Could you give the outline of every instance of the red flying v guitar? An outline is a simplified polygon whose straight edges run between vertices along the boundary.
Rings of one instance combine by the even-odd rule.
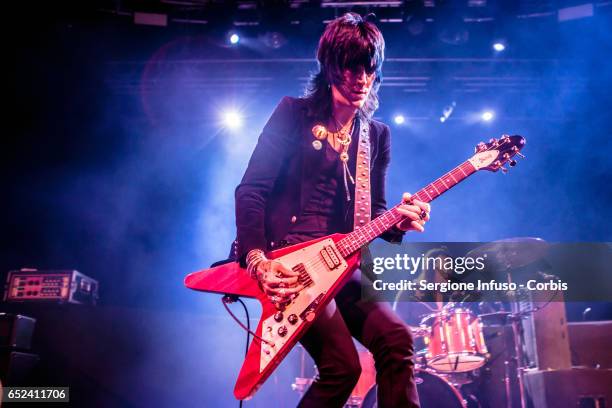
[[[267,256],[300,273],[299,280],[305,287],[293,301],[281,312],[277,310],[246,271],[234,262],[189,274],[185,279],[185,286],[195,290],[255,298],[262,304],[262,315],[255,332],[257,336],[251,344],[235,385],[234,394],[237,399],[250,399],[305,332],[320,311],[338,292],[345,282],[359,265],[360,249],[403,219],[395,206],[370,222],[348,234],[336,234],[272,251]],[[516,155],[522,156],[519,152],[525,144],[525,139],[519,135],[511,136],[505,135],[498,140],[478,144],[475,155],[412,196],[423,202],[430,202],[478,170],[507,171],[503,166],[507,162],[513,167],[516,163],[512,158]]]

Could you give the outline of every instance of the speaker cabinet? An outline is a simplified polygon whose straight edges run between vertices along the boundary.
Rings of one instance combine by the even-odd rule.
[[[575,369],[540,371],[532,371],[525,374],[525,382],[526,390],[535,408],[612,408],[612,370],[603,370],[584,368],[573,368]]]

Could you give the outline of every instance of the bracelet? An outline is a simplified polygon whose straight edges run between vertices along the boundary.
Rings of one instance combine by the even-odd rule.
[[[247,271],[251,277],[251,278],[256,279],[257,277],[257,268],[261,262],[267,260],[267,259],[264,253],[261,249],[254,249],[248,252],[246,257]]]

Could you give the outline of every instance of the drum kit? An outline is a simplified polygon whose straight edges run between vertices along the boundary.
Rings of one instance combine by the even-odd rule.
[[[474,382],[471,375],[487,363],[488,353],[483,334],[483,325],[479,317],[467,309],[449,303],[441,311],[424,317],[421,325],[412,330],[415,341],[422,339],[427,346],[418,352],[415,367],[415,380],[422,408],[453,408],[480,407],[481,405],[468,404],[468,400],[476,401],[475,397],[461,394],[461,386]],[[358,350],[362,373],[346,405],[347,408],[376,408],[376,375],[373,356],[365,349]],[[297,377],[292,387],[295,391],[304,392],[314,379]]]
[[[421,316],[420,325],[411,328],[415,344],[415,380],[422,408],[486,408],[490,407],[525,408],[527,404],[523,384],[523,373],[527,368],[523,354],[523,339],[520,320],[535,310],[520,311],[516,301],[507,301],[493,304],[450,302],[438,309]],[[541,258],[548,244],[538,239],[522,238],[511,241],[495,242],[479,247],[470,252],[469,256],[481,256],[486,252],[488,259],[493,259],[507,271],[518,268]],[[345,406],[351,408],[376,408],[376,374],[373,357],[366,349],[358,350],[363,373]],[[302,394],[312,382],[313,378],[303,378],[305,350],[302,350],[302,377],[296,378],[292,388]],[[502,341],[493,338],[502,332],[508,333]],[[498,333],[492,336],[485,333]],[[513,242],[517,243],[514,249]]]

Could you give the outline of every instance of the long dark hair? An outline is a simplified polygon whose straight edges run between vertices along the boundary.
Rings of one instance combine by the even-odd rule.
[[[347,69],[352,70],[363,67],[368,74],[375,72],[376,76],[370,94],[359,112],[363,117],[370,119],[379,106],[377,93],[382,79],[382,66],[384,58],[384,39],[379,29],[371,22],[367,21],[358,14],[350,12],[334,20],[328,24],[320,39],[317,51],[318,71],[312,75],[306,88],[305,96],[310,102],[310,112],[314,116],[323,120],[332,116],[332,100],[331,85],[341,83],[343,76],[343,71]]]

